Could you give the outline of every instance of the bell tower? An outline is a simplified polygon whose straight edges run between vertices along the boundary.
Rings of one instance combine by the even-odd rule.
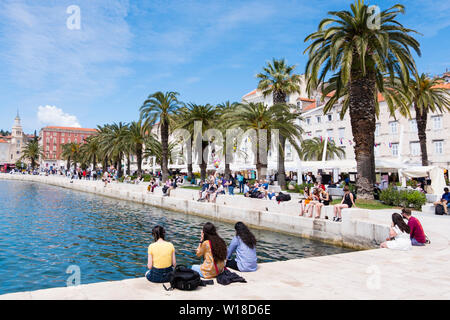
[[[24,142],[24,138],[23,131],[21,124],[21,120],[19,115],[19,111],[17,111],[17,114],[14,120],[14,124],[11,131],[10,153],[9,162],[14,163],[20,159],[21,155],[21,151],[23,147]]]

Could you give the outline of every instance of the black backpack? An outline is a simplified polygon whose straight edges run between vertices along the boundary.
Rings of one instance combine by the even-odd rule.
[[[437,204],[435,208],[435,214],[438,215],[444,215],[445,211],[444,206],[441,204]]]
[[[172,290],[175,288],[181,290],[195,290],[197,287],[202,285],[202,281],[201,281],[199,273],[183,265],[177,265],[174,270],[169,276],[170,288],[167,288],[163,283],[163,286],[167,291]]]
[[[279,192],[279,194],[280,195],[276,196],[276,201],[289,201],[291,200],[291,196],[288,194],[284,194],[286,193]]]

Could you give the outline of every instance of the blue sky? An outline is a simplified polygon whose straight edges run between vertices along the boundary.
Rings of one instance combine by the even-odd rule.
[[[238,100],[258,85],[255,76],[271,58],[286,58],[289,64],[296,64],[298,73],[303,73],[306,61],[304,38],[316,29],[318,23],[331,10],[348,9],[353,0],[243,1],[176,1],[160,0],[136,1],[114,0],[29,0],[1,0],[0,7],[0,109],[0,128],[10,129],[16,113],[19,108],[25,132],[30,133],[48,124],[61,125],[73,124],[88,127],[115,121],[128,122],[137,119],[139,107],[148,95],[156,91],[178,91],[183,102],[214,103]],[[404,25],[423,34],[415,37],[421,42],[422,57],[415,59],[420,72],[440,74],[450,67],[450,5],[448,1],[423,0],[369,1],[385,9],[398,2],[406,6],[406,14],[398,18]],[[81,14],[81,30],[71,30],[65,25],[69,15],[65,10],[71,5],[79,6]]]

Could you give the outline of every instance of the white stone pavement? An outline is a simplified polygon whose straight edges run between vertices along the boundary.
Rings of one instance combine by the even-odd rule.
[[[0,299],[188,299],[201,300],[218,299],[222,300],[239,299],[373,299],[450,299],[450,250],[449,246],[450,216],[436,216],[429,214],[414,213],[420,220],[428,236],[431,240],[431,244],[424,247],[414,247],[411,251],[402,252],[385,249],[374,249],[334,255],[260,264],[257,271],[252,273],[240,273],[248,283],[235,283],[225,286],[218,284],[202,287],[192,292],[186,292],[177,290],[166,292],[160,284],[149,283],[144,277],[125,280],[87,284],[74,287],[49,289],[1,295]],[[389,225],[392,210],[371,211],[358,219]]]

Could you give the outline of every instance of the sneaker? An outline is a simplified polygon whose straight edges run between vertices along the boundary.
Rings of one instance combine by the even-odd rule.
[[[333,221],[336,221],[336,217],[333,217]]]
[[[342,222],[342,218],[337,218],[336,222]]]

